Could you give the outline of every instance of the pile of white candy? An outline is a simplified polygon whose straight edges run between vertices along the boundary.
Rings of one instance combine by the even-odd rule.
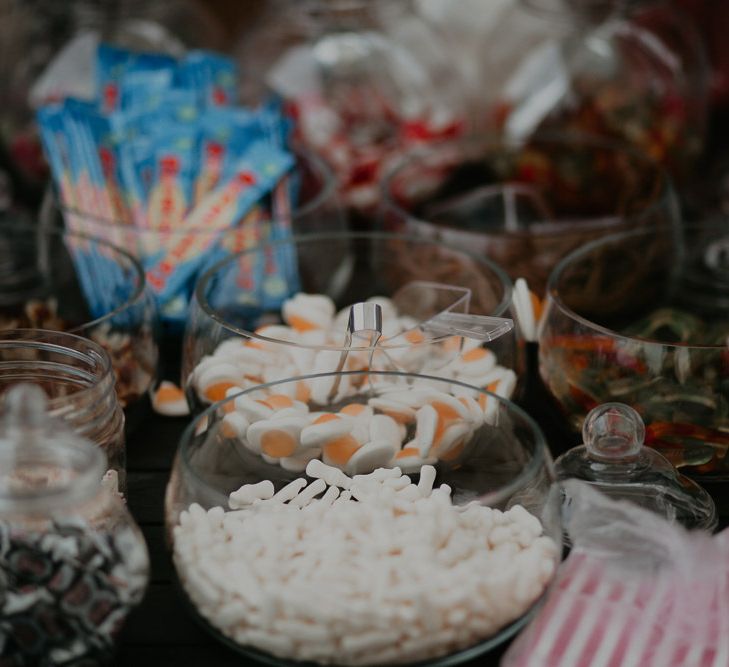
[[[174,533],[174,560],[183,585],[202,615],[214,626],[236,642],[261,649],[282,658],[349,665],[411,662],[451,653],[484,640],[527,611],[543,591],[555,571],[557,546],[543,531],[540,521],[518,504],[505,512],[474,504],[453,506],[447,485],[433,489],[436,472],[431,466],[423,466],[417,486],[397,469],[378,469],[369,475],[350,478],[337,469],[312,460],[305,472],[316,481],[297,479],[275,493],[272,482],[244,486],[230,495],[231,512],[217,506],[206,512],[197,504],[182,512]]]
[[[461,457],[478,428],[483,424],[497,422],[498,406],[496,399],[480,392],[462,387],[462,395],[456,396],[427,385],[410,385],[379,383],[367,403],[352,402],[342,406],[338,412],[310,412],[307,404],[282,394],[273,394],[260,391],[238,396],[226,405],[227,413],[223,418],[221,433],[225,437],[237,440],[250,451],[261,456],[267,462],[295,472],[302,472],[311,460],[321,458],[326,464],[338,467],[351,475],[368,473],[377,468],[397,466],[406,471],[419,470],[421,465],[443,461],[453,461]],[[333,379],[326,377],[313,381],[330,383]],[[447,388],[449,383],[438,382]]]
[[[341,355],[340,349],[316,349],[322,347],[341,348],[346,330],[350,308],[345,308],[336,314],[334,302],[328,296],[300,294],[285,302],[282,309],[284,324],[265,326],[255,331],[256,338],[231,338],[220,343],[212,355],[203,357],[192,372],[190,380],[200,401],[210,404],[249,387],[304,375],[336,371]],[[399,370],[435,375],[492,391],[506,398],[510,398],[516,386],[516,375],[512,370],[499,365],[493,352],[482,347],[478,340],[456,336],[428,344],[417,322],[409,317],[399,315],[394,303],[386,297],[374,297],[368,301],[381,305],[383,332],[370,368],[370,354],[364,350],[349,353],[344,370]],[[310,383],[304,381],[298,386],[290,385],[288,395],[302,401],[326,402],[329,388],[324,382]],[[352,389],[349,379],[345,377],[340,387],[339,397],[345,396]]]

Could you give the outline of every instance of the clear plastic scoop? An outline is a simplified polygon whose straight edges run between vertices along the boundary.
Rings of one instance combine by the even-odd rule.
[[[393,295],[392,299],[400,314],[408,316],[418,321],[416,328],[422,332],[427,341],[449,336],[462,336],[486,342],[494,340],[514,329],[513,319],[491,316],[478,315],[468,313],[471,297],[471,289],[424,281],[412,281],[401,288]],[[389,345],[406,333],[406,331],[388,340]]]

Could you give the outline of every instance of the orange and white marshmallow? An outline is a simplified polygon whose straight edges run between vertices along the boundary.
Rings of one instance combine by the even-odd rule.
[[[203,357],[189,378],[203,403],[211,403],[222,399],[230,388],[239,390],[292,377],[331,373],[337,369],[341,358],[341,347],[350,309],[346,308],[335,315],[335,304],[328,296],[300,293],[285,302],[282,308],[283,324],[270,324],[257,329],[251,338],[233,338],[222,341],[211,355]],[[512,371],[499,365],[495,354],[474,339],[452,336],[438,342],[428,342],[413,318],[399,315],[393,301],[384,297],[373,297],[367,301],[380,304],[383,312],[383,337],[374,358],[366,351],[356,350],[347,354],[345,371],[365,371],[371,366],[376,370],[405,370],[455,380],[475,387],[486,388],[508,398],[513,394],[516,377]],[[279,391],[298,401],[319,403],[338,402],[357,393],[364,376],[344,376],[340,379],[336,397],[329,397],[336,381],[333,376],[286,384]],[[414,423],[415,417],[413,407],[406,405],[389,414],[397,421],[404,424]]]

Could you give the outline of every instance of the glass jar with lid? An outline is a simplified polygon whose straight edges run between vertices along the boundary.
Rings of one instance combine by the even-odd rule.
[[[38,386],[20,384],[4,394],[4,418],[0,424],[0,631],[3,640],[2,655],[5,664],[49,664],[58,665],[103,664],[113,657],[114,642],[130,609],[141,601],[148,579],[149,560],[145,543],[114,484],[114,471],[107,471],[105,452],[74,432],[64,422],[49,415],[46,397]]]
[[[114,374],[109,354],[97,343],[72,334],[35,329],[18,329],[0,332],[0,405],[4,403],[13,387],[19,383],[30,383],[39,386],[48,397],[47,408],[51,416],[64,421],[79,435],[95,443],[106,455],[109,467],[116,472],[121,493],[126,489],[124,415],[117,398]]]
[[[690,19],[682,15],[675,4],[661,0],[522,0],[522,12],[532,20],[540,16],[551,28],[545,30],[545,37],[536,46],[528,47],[503,87],[498,99],[485,114],[486,124],[501,130],[510,138],[523,140],[536,131],[578,131],[626,141],[669,168],[678,181],[685,181],[702,149],[708,101],[709,69],[703,44]],[[483,57],[483,84],[488,82],[489,58]],[[490,41],[483,47],[493,51],[496,46]]]
[[[242,94],[245,102],[256,102],[273,92],[284,98],[295,121],[297,140],[326,159],[334,168],[344,201],[352,212],[369,212],[378,199],[377,184],[384,167],[405,148],[427,141],[459,135],[466,128],[464,91],[445,44],[429,23],[418,12],[417,5],[409,0],[277,0],[241,40],[237,53],[243,77]]]

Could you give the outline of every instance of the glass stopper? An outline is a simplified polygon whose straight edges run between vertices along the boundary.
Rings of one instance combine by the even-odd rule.
[[[621,403],[605,403],[591,410],[586,417],[582,430],[583,438],[589,457],[605,460],[623,460],[637,457],[643,445],[645,436],[645,426],[641,417],[633,408]]]
[[[47,396],[40,387],[29,383],[24,383],[13,387],[9,390],[5,398],[4,415],[7,426],[13,429],[22,431],[31,428],[39,428],[47,419]]]

